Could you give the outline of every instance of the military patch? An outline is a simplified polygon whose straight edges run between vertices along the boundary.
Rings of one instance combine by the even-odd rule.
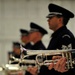
[[[70,43],[69,45],[65,46],[67,45],[62,45],[62,49],[72,49],[72,45]]]

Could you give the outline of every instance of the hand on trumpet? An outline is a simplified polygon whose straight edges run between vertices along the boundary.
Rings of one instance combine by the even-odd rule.
[[[49,66],[48,67],[49,71],[50,70],[54,68],[54,70],[55,70],[62,73],[68,71],[66,67],[66,60],[67,62],[66,57],[58,56],[54,56],[53,55],[52,60],[55,60],[53,61],[57,60],[55,64],[55,62],[51,62]],[[27,70],[30,74],[35,75],[39,74],[38,73],[38,67],[32,66],[33,67],[28,67]]]
[[[54,56],[53,55],[52,60],[60,59],[55,63],[57,64],[51,63],[48,67],[48,68],[50,71],[53,67],[54,69],[55,70],[62,73],[67,71],[66,66],[66,58],[64,57],[58,56]]]

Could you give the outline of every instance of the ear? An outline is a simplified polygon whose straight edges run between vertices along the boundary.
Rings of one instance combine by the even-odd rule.
[[[59,22],[63,23],[63,17],[60,17],[59,20]]]

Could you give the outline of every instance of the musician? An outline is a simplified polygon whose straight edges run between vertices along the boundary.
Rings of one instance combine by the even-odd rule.
[[[31,29],[30,29],[30,34],[29,34],[30,40],[33,43],[33,46],[31,47],[32,50],[46,50],[46,48],[42,42],[42,38],[44,35],[48,33],[45,29],[40,26],[38,24],[32,22],[30,23],[30,27]],[[30,75],[30,73],[32,74],[37,74],[37,67],[28,67],[28,69],[27,70],[28,72],[27,71],[25,75]],[[35,59],[35,57],[36,55],[30,57],[30,59]],[[33,70],[36,71],[36,73],[33,72]],[[29,72],[31,72],[29,73]]]
[[[68,29],[66,25],[67,25],[68,21],[72,18],[74,18],[74,14],[68,10],[62,7],[55,4],[49,4],[48,8],[50,13],[47,17],[48,19],[49,30],[50,29],[54,31],[54,32],[51,37],[51,39],[49,45],[47,49],[50,50],[54,50],[61,49],[59,50],[63,49],[66,50],[66,49],[70,50],[68,49],[75,49],[74,45],[75,39],[73,33]],[[58,59],[60,59],[56,64],[55,66],[54,63],[50,64],[49,69],[51,71],[48,71],[44,73],[42,68],[41,72],[42,71],[40,74],[42,75],[43,72],[45,75],[53,74],[51,75],[62,75],[60,74],[65,75],[71,75],[73,72],[75,75],[74,69],[67,70],[65,67],[66,65],[66,58],[58,57],[60,56],[56,56],[52,58],[53,60]]]
[[[33,44],[34,45],[30,48],[33,50],[45,50],[46,49],[43,43],[42,44],[42,39],[44,35],[48,33],[45,29],[38,25],[38,24],[31,22],[30,25],[31,30],[30,28],[30,35],[29,33],[30,39],[30,40]]]
[[[48,8],[50,13],[47,17],[48,19],[49,29],[53,30],[54,32],[51,37],[51,40],[47,49],[50,50],[54,50],[61,49],[59,50],[64,49],[75,49],[74,46],[75,39],[73,34],[72,33],[67,27],[66,24],[67,26],[68,21],[72,18],[74,18],[74,14],[68,10],[62,7],[55,4],[49,4]],[[68,70],[64,67],[66,67],[66,58],[65,58],[58,56],[53,56],[52,60],[53,58],[53,60],[58,59],[60,60],[56,63],[56,66],[53,62],[48,68],[46,66],[42,66],[42,69],[41,67],[39,75],[72,75],[70,74],[75,75],[75,71],[74,73],[75,67],[74,69],[70,69]],[[33,69],[29,70],[30,73],[34,75],[35,74],[36,75],[36,71]]]
[[[31,49],[32,44],[30,42],[29,31],[24,29],[20,29],[21,36],[21,40],[23,44],[23,47],[27,49]]]
[[[14,57],[20,59],[21,57],[21,53],[23,56],[27,54],[26,51],[21,52],[20,43],[18,42],[13,42],[12,50],[13,48],[12,52],[9,52],[9,60],[13,61],[16,60],[12,58]],[[10,63],[13,64],[18,64],[18,62],[13,62],[15,63]]]

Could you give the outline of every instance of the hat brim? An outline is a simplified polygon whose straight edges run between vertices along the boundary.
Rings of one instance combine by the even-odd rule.
[[[52,15],[48,14],[46,17],[46,18],[50,18],[55,16],[57,15]]]

